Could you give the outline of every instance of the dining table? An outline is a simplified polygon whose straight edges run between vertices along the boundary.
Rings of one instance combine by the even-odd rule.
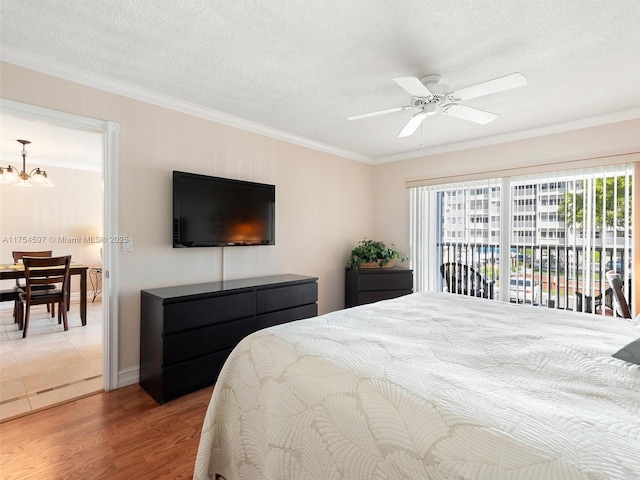
[[[81,264],[71,262],[69,272],[71,276],[76,275],[80,275],[80,317],[82,325],[86,325],[87,297],[87,273],[88,267]],[[20,263],[12,263],[10,264],[0,264],[0,280],[25,279],[25,271],[24,266]]]

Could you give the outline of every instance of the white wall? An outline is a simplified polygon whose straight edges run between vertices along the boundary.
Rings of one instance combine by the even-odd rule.
[[[102,173],[47,166],[46,171],[55,186],[51,188],[40,187],[18,188],[8,184],[0,185],[0,263],[13,263],[12,251],[52,250],[53,255],[72,255],[72,261],[89,266],[101,266],[100,243],[85,242],[84,237],[94,237],[102,234]],[[76,292],[79,288],[79,280],[77,276],[72,276],[72,290]],[[28,164],[27,168],[36,168]]]
[[[219,248],[173,249],[171,245],[171,171],[178,170],[276,184],[276,246],[224,248],[224,271],[227,279],[286,273],[304,274],[319,277],[319,309],[321,313],[344,307],[344,268],[350,250],[360,239],[373,234],[373,166],[323,153],[63,80],[9,64],[3,63],[0,81],[3,98],[98,119],[117,122],[120,127],[118,178],[118,233],[133,237],[133,252],[120,252],[117,262],[119,277],[119,369],[125,371],[137,368],[139,361],[139,303],[140,289],[221,280],[223,270],[223,250]]]
[[[117,123],[121,126],[118,164],[119,234],[133,237],[134,252],[120,252],[117,262],[120,281],[119,308],[120,371],[136,369],[139,361],[139,298],[141,289],[220,280],[224,271],[227,279],[282,273],[297,273],[319,277],[319,309],[321,313],[342,308],[344,304],[344,266],[351,248],[365,236],[395,244],[402,253],[409,253],[408,193],[405,181],[571,160],[640,151],[640,121],[636,120],[572,132],[375,166],[367,165],[219,124],[3,63],[0,84],[3,98]],[[222,249],[171,249],[171,173],[174,169],[275,184],[277,198],[276,247],[235,247]]]
[[[449,177],[479,174],[485,177],[500,177],[500,171],[511,170],[510,175],[521,170],[523,174],[535,171],[554,171],[602,164],[636,162],[636,180],[640,173],[640,119],[626,121],[483,147],[457,151],[379,165],[374,169],[374,191],[385,193],[376,195],[374,203],[374,236],[394,242],[401,251],[409,252],[409,191],[405,183],[409,181],[440,179],[441,183],[447,183]],[[635,181],[635,213],[640,211],[639,182]],[[640,253],[640,235],[635,235],[635,251]],[[636,278],[640,278],[640,261],[636,261]],[[640,299],[640,287],[636,281],[636,299]],[[638,219],[636,214],[636,232]]]

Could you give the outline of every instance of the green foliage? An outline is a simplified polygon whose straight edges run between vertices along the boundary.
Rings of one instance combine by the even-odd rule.
[[[625,209],[625,202],[627,203],[629,215],[631,214],[632,202],[632,197],[625,195],[626,177],[608,177],[604,179],[600,178],[595,179],[595,198],[591,201],[595,202],[595,226],[598,230],[604,222],[608,226],[624,227],[626,214]],[[568,227],[574,226],[579,229],[584,226],[584,207],[585,195],[583,191],[573,194],[567,194],[559,206],[558,211],[559,218],[565,221]],[[629,178],[628,191],[632,190],[632,179]],[[605,204],[603,206],[603,198],[606,192]]]
[[[499,265],[492,265],[488,263],[480,266],[479,272],[484,278],[494,280],[499,280],[499,269],[500,271]]]
[[[391,260],[398,260],[402,263],[408,259],[408,255],[400,255],[392,243],[390,248],[380,241],[369,240],[365,238],[352,250],[347,264],[347,268],[352,269],[357,269],[364,263],[368,263],[380,261],[379,266],[383,267],[388,264]]]

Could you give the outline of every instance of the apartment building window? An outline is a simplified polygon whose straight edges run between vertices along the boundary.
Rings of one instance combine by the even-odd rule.
[[[417,290],[445,290],[439,271],[440,265],[447,262],[459,262],[471,266],[495,283],[496,300],[527,303],[555,308],[589,311],[589,305],[581,299],[605,296],[608,285],[605,274],[609,270],[616,270],[623,278],[627,299],[631,300],[633,245],[632,177],[634,165],[630,164],[507,178],[497,178],[463,183],[414,187],[410,189],[411,203],[411,255]],[[529,293],[513,292],[510,286],[514,278],[525,278],[536,287]],[[468,220],[463,227],[454,227],[461,215]],[[604,314],[606,310],[602,309],[592,313]]]

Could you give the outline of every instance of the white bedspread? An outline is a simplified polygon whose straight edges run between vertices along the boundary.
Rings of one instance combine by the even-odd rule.
[[[639,324],[634,321],[501,303],[443,293],[416,293],[404,297],[340,311],[259,331],[245,338],[232,353],[219,376],[203,427],[193,478],[202,480],[219,474],[228,480],[536,479],[640,479],[640,367],[612,358],[611,354],[640,335]]]

